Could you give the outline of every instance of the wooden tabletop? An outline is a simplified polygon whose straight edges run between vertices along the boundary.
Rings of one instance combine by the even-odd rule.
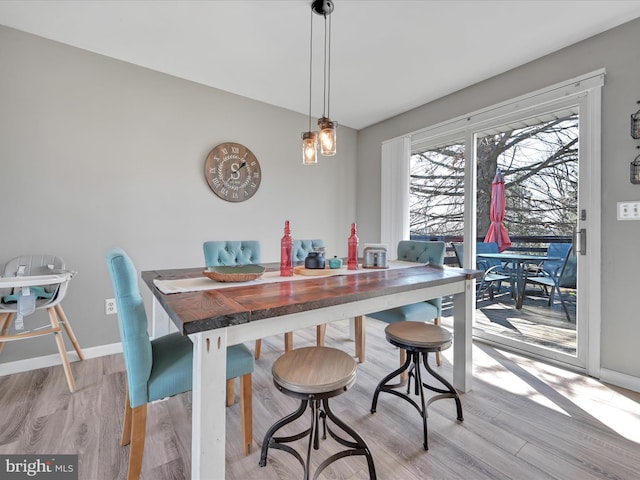
[[[311,277],[302,281],[288,281],[260,284],[245,284],[219,289],[184,293],[164,294],[152,283],[156,279],[182,279],[202,276],[203,268],[143,271],[141,277],[183,334],[190,334],[249,322],[367,299],[374,297],[456,282],[463,278],[478,278],[479,271],[418,264],[414,267],[384,270],[370,270],[354,275],[341,275],[322,277]],[[266,265],[268,270],[276,270],[277,265]]]

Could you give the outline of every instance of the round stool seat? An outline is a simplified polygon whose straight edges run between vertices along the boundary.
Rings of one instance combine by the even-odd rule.
[[[403,349],[428,352],[433,352],[447,349],[452,345],[452,336],[450,332],[444,328],[439,326],[421,322],[409,321],[404,321],[387,325],[385,329],[386,339],[391,343]]]
[[[329,347],[319,347],[315,346],[295,349],[280,356],[273,365],[272,370],[273,378],[275,383],[286,390],[303,395],[322,394],[347,390],[355,383],[357,366],[355,360],[349,355],[341,350]]]

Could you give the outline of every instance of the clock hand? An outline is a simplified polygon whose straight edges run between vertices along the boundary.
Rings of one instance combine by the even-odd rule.
[[[238,169],[233,170],[233,165],[232,167],[232,171],[231,175],[227,181],[224,183],[228,183],[231,179],[238,179],[239,177],[235,175],[238,175],[241,168],[243,168],[247,163],[245,159],[237,168]]]

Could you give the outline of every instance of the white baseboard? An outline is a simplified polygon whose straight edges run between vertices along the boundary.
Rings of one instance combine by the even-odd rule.
[[[59,353],[5,363],[0,363],[0,376],[8,375],[59,365],[61,365],[61,358]],[[111,344],[82,349],[85,359],[101,357],[122,352],[122,343]],[[80,360],[75,350],[66,352],[70,362],[75,362]]]
[[[615,371],[602,368],[600,371],[600,380],[604,382],[608,383],[631,390],[636,392],[640,392],[640,378],[632,376]]]

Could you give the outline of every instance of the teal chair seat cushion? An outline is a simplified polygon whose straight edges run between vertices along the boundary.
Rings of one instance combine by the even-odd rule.
[[[383,321],[387,323],[393,323],[403,321],[425,321],[433,319],[439,316],[439,310],[437,306],[427,302],[419,302],[414,304],[406,305],[366,315],[368,317]]]
[[[148,401],[153,401],[192,390],[192,367],[193,347],[190,339],[176,332],[151,341],[153,364],[148,384]],[[252,354],[244,344],[227,347],[227,365],[226,376],[227,380],[252,373],[254,364]]]
[[[234,378],[243,376],[253,372],[254,362],[253,355],[249,349],[243,344],[240,344],[227,347],[227,363],[226,376],[227,380]]]
[[[148,391],[148,402],[192,390],[192,373],[193,345],[189,338],[176,332],[151,341],[152,355],[153,360],[151,372],[147,385]]]

